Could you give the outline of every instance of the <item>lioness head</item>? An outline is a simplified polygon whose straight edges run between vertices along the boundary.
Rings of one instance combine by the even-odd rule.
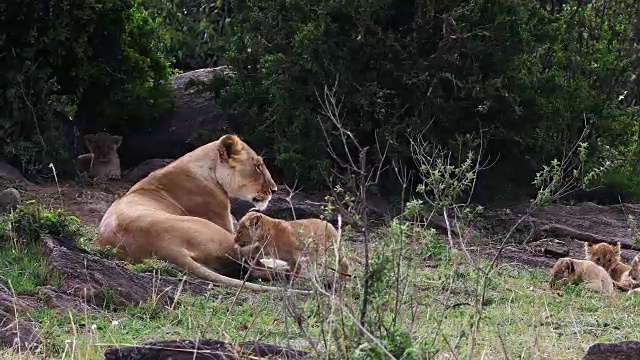
[[[261,210],[265,209],[271,199],[273,193],[277,192],[277,187],[264,163],[263,159],[254,152],[247,144],[242,141],[235,135],[228,134],[221,137],[218,141],[218,150],[220,162],[216,169],[216,177],[230,196],[238,198],[252,202],[255,207]]]
[[[601,243],[594,245],[590,243],[585,243],[585,258],[604,268],[604,269],[608,271],[610,270],[621,261],[621,254],[620,243],[619,241],[615,247],[606,243]]]
[[[551,275],[550,286],[552,288],[560,281],[564,279],[570,279],[575,272],[575,266],[571,258],[561,258],[556,262],[551,271]]]
[[[94,161],[101,162],[108,162],[114,158],[118,156],[116,151],[122,143],[122,136],[113,136],[105,132],[101,132],[96,134],[88,134],[84,136],[85,143],[87,147],[94,156]]]

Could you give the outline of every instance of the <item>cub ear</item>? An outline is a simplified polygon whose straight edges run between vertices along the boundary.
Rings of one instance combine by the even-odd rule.
[[[575,273],[575,266],[574,262],[570,259],[567,259],[567,269],[569,273]]]
[[[93,134],[88,134],[84,136],[84,138],[85,144],[88,149],[92,150],[95,140],[95,135]]]
[[[218,150],[219,152],[220,158],[223,162],[227,162],[235,156],[239,155],[242,150],[240,139],[236,136],[231,134],[227,134],[219,139],[219,146]]]
[[[584,245],[585,253],[587,257],[591,255],[593,246],[591,243],[587,242],[585,242]]]
[[[615,253],[619,255],[621,252],[621,243],[618,241],[616,244],[615,248],[614,246],[615,252]]]
[[[263,218],[263,214],[262,214],[258,212],[251,212],[251,215],[249,219],[248,220],[248,225],[252,226],[256,226],[260,224],[262,222]]]
[[[111,137],[113,138],[112,139],[113,145],[114,145],[116,149],[120,147],[123,139],[122,136],[120,136],[115,135]]]

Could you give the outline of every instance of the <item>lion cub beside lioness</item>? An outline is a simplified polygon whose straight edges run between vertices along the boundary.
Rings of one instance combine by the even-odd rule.
[[[578,284],[582,282],[586,282],[585,287],[589,289],[607,294],[613,294],[613,281],[605,269],[589,260],[581,260],[569,258],[561,258],[556,262],[551,271],[551,278],[550,285],[552,288],[561,281],[565,281],[571,284]]]
[[[117,150],[122,142],[122,136],[113,136],[105,132],[101,132],[96,134],[88,134],[84,136],[85,145],[91,153],[79,155],[76,162],[77,168],[79,173],[87,173],[88,177],[94,179],[121,179],[120,159]]]
[[[334,226],[328,222],[318,219],[306,219],[290,221],[275,219],[255,211],[251,211],[238,221],[235,238],[235,242],[242,259],[253,261],[259,258],[273,258],[287,263],[286,270],[296,275],[300,273],[304,255],[308,254],[310,260],[315,261],[321,257],[322,253],[338,239],[338,233]],[[337,254],[340,259],[337,271],[339,277],[342,281],[349,276],[349,267],[340,249]]]

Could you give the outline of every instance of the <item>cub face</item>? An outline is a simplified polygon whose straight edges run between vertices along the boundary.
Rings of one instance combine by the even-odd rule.
[[[585,259],[589,260],[604,268],[605,270],[609,271],[621,261],[621,251],[620,244],[619,241],[615,247],[606,243],[601,243],[594,245],[590,243],[585,243]]]
[[[104,163],[110,162],[113,159],[118,157],[117,150],[120,146],[122,142],[122,136],[113,136],[105,132],[101,132],[96,134],[88,134],[84,136],[85,144],[90,151],[94,156],[94,161]]]
[[[250,211],[238,221],[235,236],[235,244],[241,247],[245,247],[251,245],[255,242],[260,242],[261,236],[257,236],[260,230],[259,226],[262,219],[262,214],[258,213],[259,212]]]
[[[552,288],[561,280],[566,279],[570,279],[575,273],[575,266],[571,259],[567,258],[560,258],[554,265],[551,271],[551,276],[550,285]]]

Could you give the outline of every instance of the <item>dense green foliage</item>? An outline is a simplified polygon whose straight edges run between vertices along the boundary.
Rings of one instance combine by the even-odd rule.
[[[59,113],[71,115],[82,132],[106,130],[126,134],[131,128],[156,118],[170,107],[161,82],[170,74],[170,66],[184,71],[228,62],[238,74],[230,85],[216,86],[216,99],[224,106],[243,115],[243,135],[256,149],[263,149],[276,176],[282,180],[321,183],[331,163],[321,125],[325,126],[333,143],[340,140],[331,134],[335,127],[322,118],[319,99],[325,86],[336,87],[342,123],[365,146],[375,147],[377,141],[390,144],[389,159],[399,159],[412,166],[409,137],[424,132],[433,143],[449,146],[460,137],[482,138],[486,156],[513,155],[518,159],[528,156],[539,165],[563,156],[588,126],[589,160],[621,160],[610,180],[624,187],[634,186],[627,179],[637,172],[638,136],[638,40],[640,33],[637,2],[624,0],[613,6],[607,1],[575,2],[504,0],[444,1],[434,2],[414,0],[304,1],[249,0],[208,2],[200,0],[132,0],[40,2],[10,1],[0,7],[0,23],[6,35],[0,38],[0,65],[5,71],[0,76],[0,115],[1,155],[22,164],[28,175],[50,174],[47,163],[68,164],[69,128]]]
[[[638,119],[629,102],[619,102],[618,97],[632,88],[631,75],[633,71],[635,5],[628,0],[613,7],[597,0],[587,5],[565,4],[562,12],[550,13],[535,3],[518,0],[479,0],[468,2],[439,2],[376,0],[355,2],[345,1],[265,1],[243,0],[235,3],[227,59],[241,74],[225,96],[228,106],[244,113],[248,138],[255,146],[272,148],[278,168],[291,168],[286,177],[318,178],[318,163],[328,159],[318,118],[320,107],[315,94],[337,79],[337,93],[342,99],[342,122],[366,145],[374,145],[376,132],[391,143],[393,154],[409,157],[408,135],[428,128],[429,137],[443,144],[458,135],[478,134],[481,128],[492,152],[528,153],[533,159],[547,161],[564,153],[568,145],[574,143],[586,125],[592,127],[588,141],[596,157],[634,153]],[[626,97],[637,97],[637,93],[629,91]]]
[[[151,119],[168,105],[158,81],[166,79],[169,73],[168,64],[160,50],[164,39],[160,37],[156,23],[140,6],[137,0],[79,1],[25,1],[9,0],[0,5],[0,66],[3,70],[0,76],[0,140],[0,155],[22,164],[27,175],[45,175],[51,173],[47,166],[50,161],[59,160],[56,165],[70,164],[68,143],[73,140],[73,129],[63,114],[72,115],[82,130],[93,131],[107,130],[117,132],[135,123]]]
[[[163,46],[164,50],[173,60],[174,67],[185,71],[215,66],[220,58],[220,36],[224,35],[228,1],[220,1],[214,2],[203,0],[144,0],[143,5],[149,10],[149,15],[158,21],[166,36]]]

